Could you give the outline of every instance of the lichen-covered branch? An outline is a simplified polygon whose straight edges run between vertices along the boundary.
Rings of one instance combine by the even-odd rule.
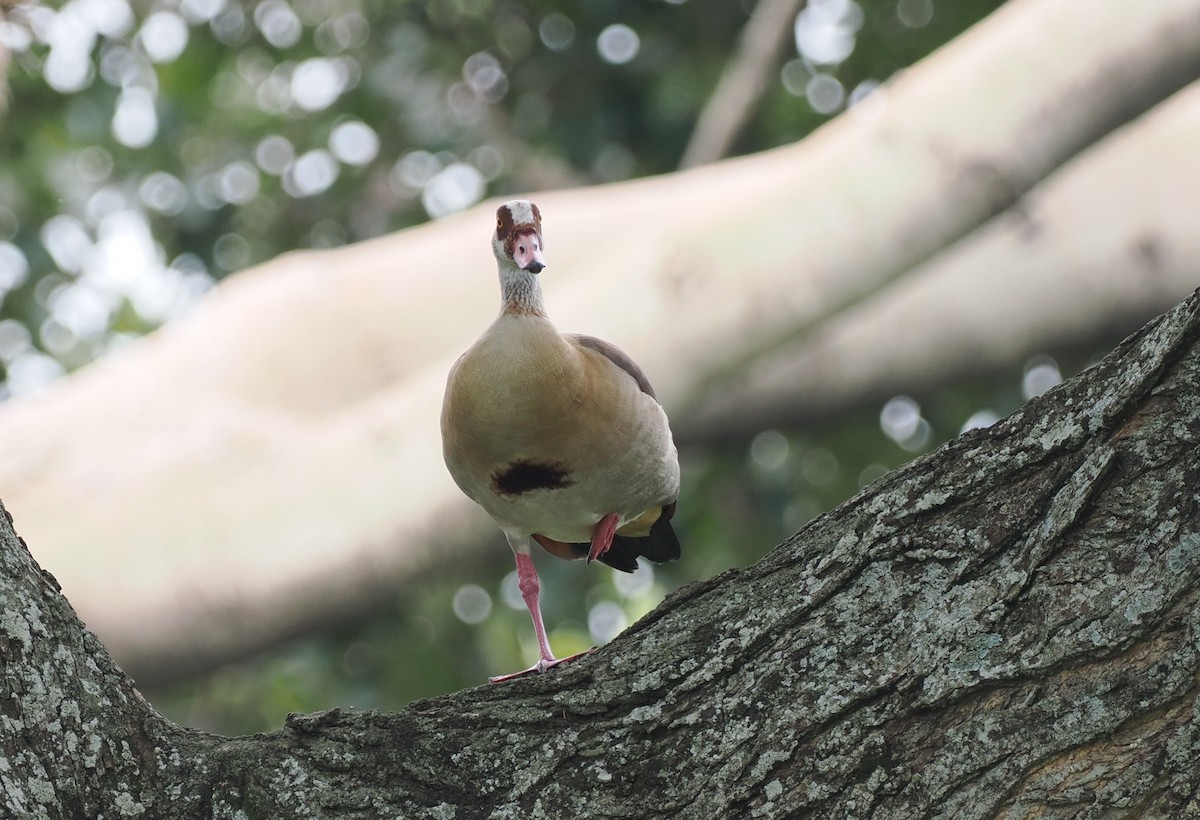
[[[685,588],[601,651],[550,673],[415,703],[399,714],[330,712],[293,718],[275,733],[228,740],[179,729],[158,717],[75,618],[65,600],[6,526],[0,534],[0,658],[0,775],[5,811],[22,817],[534,817],[1065,817],[1116,814],[1180,818],[1200,812],[1200,362],[1200,292],[1132,337],[1104,361],[989,429],[968,434],[893,473],[803,529],[758,564]]]

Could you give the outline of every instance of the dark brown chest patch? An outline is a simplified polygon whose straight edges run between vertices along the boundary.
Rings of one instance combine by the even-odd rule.
[[[502,495],[516,496],[538,489],[562,489],[575,483],[562,462],[538,462],[526,460],[517,460],[493,474],[491,483],[496,492]]]

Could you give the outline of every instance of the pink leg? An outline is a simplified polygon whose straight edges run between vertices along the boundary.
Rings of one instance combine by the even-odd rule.
[[[524,675],[530,672],[542,672],[587,652],[560,659],[555,658],[551,650],[540,610],[539,596],[540,592],[540,582],[531,556],[517,551],[515,555],[517,567],[519,588],[532,620],[539,647],[540,661],[527,669],[514,673],[489,678],[489,682],[498,682]]]
[[[518,553],[515,556],[517,566],[519,586],[523,599],[531,616],[539,648],[541,662],[552,664],[556,661],[549,644],[540,608],[540,581],[531,556]]]
[[[589,564],[608,551],[611,546],[617,527],[618,517],[617,513],[610,513],[602,518],[594,530],[587,560]]]

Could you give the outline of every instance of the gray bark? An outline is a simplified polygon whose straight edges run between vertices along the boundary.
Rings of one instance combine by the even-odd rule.
[[[20,817],[715,817],[951,817],[1200,816],[1200,447],[1200,292],[1123,343],[1111,356],[986,431],[974,431],[885,477],[790,538],[760,563],[682,589],[607,647],[550,673],[413,703],[400,714],[330,712],[290,718],[282,730],[244,738],[220,738],[172,726],[143,701],[6,524],[0,530],[0,659],[0,780],[5,814]]]

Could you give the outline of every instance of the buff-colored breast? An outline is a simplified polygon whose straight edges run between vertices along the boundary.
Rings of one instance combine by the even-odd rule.
[[[456,483],[504,527],[529,534],[538,533],[563,541],[587,541],[598,519],[616,511],[622,524],[639,530],[658,513],[647,514],[677,497],[679,477],[677,459],[665,415],[657,401],[640,387],[636,379],[605,355],[559,333],[545,317],[504,312],[456,364],[450,373],[443,409],[442,426],[445,460]]]

